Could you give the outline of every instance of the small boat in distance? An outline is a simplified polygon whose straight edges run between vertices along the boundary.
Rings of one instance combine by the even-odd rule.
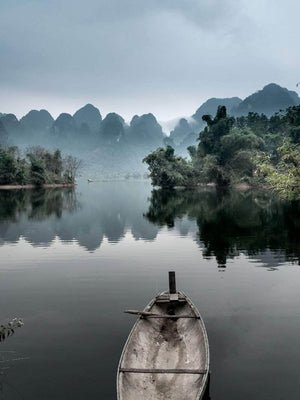
[[[127,340],[120,359],[117,377],[117,392],[118,400],[199,400],[203,398],[209,377],[209,346],[205,326],[198,310],[184,293],[176,291],[175,272],[171,271],[169,275],[170,292],[164,292],[153,299],[143,311],[131,310],[124,311],[139,316]]]

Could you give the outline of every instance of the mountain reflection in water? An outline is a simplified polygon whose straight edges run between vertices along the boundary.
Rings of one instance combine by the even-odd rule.
[[[149,185],[142,185],[135,191],[136,184],[132,185],[122,182],[107,182],[103,186],[91,185],[81,192],[80,189],[56,189],[17,191],[10,191],[0,190],[0,243],[17,243],[21,237],[35,246],[49,246],[57,237],[64,242],[76,242],[88,251],[94,251],[101,246],[103,239],[107,238],[110,243],[117,243],[123,238],[129,229],[135,239],[152,240],[156,238],[159,228],[149,222],[144,218],[143,214],[147,208],[147,198],[149,194]]]
[[[270,267],[275,266],[286,260],[299,262],[300,254],[299,234],[300,228],[300,204],[280,200],[270,192],[261,190],[245,191],[219,191],[212,188],[193,191],[175,191],[151,190],[150,184],[140,184],[121,182],[107,185],[100,190],[95,187],[92,192],[81,192],[77,189],[61,189],[0,191],[0,245],[17,242],[22,238],[34,245],[48,246],[57,237],[63,241],[75,241],[90,252],[100,247],[104,238],[113,243],[119,242],[129,230],[135,239],[154,240],[163,227],[174,230],[181,236],[191,236],[199,245],[205,258],[215,258],[218,265],[225,268],[227,260],[242,253]]]

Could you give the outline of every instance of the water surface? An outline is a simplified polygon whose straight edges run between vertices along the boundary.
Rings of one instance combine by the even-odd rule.
[[[300,221],[298,204],[280,201],[272,194],[264,191],[222,192],[213,189],[173,192],[152,191],[149,182],[120,182],[82,183],[75,190],[19,191],[0,191],[0,324],[15,316],[24,318],[25,325],[6,341],[0,344],[0,399],[99,399],[116,400],[115,380],[117,367],[122,348],[135,319],[123,313],[125,308],[142,308],[157,293],[167,288],[167,270],[176,269],[179,288],[187,293],[199,309],[206,323],[211,349],[211,374],[210,395],[213,400],[238,400],[299,398],[298,369],[300,362],[299,331],[300,327],[299,266],[300,247],[299,240]]]

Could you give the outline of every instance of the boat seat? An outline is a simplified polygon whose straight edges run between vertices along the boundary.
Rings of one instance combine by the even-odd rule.
[[[179,302],[184,304],[187,302],[185,298],[181,296],[177,293],[175,294],[161,295],[157,297],[156,298],[156,303],[168,303],[172,301],[174,301]]]
[[[207,369],[155,369],[149,368],[151,369],[143,368],[120,368],[119,371],[125,373],[147,373],[154,374],[152,373],[162,374],[196,374],[203,375],[207,373]]]

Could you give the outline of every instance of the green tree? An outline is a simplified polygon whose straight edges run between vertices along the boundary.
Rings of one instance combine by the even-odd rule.
[[[264,143],[263,139],[253,133],[251,129],[246,126],[246,119],[237,128],[233,117],[228,117],[224,106],[220,106],[214,119],[209,116],[203,116],[203,120],[207,122],[207,126],[199,135],[200,142],[198,148],[197,157],[191,157],[196,167],[200,168],[202,179],[206,182],[214,182],[219,186],[225,186],[237,181],[252,178],[255,167],[252,158],[253,151],[264,148]]]
[[[7,152],[2,149],[0,149],[0,183],[5,185],[6,184],[11,184],[15,182],[16,164],[13,154]]]
[[[193,167],[193,165],[181,157],[174,155],[174,150],[170,145],[165,148],[159,148],[143,159],[143,162],[148,164],[153,185],[165,188],[172,188],[176,186],[195,186],[197,183],[197,174]]]
[[[46,183],[46,169],[45,162],[43,158],[39,158],[34,154],[29,152],[28,157],[30,161],[30,180],[33,184],[37,186],[41,186]]]
[[[46,183],[63,183],[61,182],[73,183],[77,173],[81,165],[81,160],[71,156],[66,156],[63,161],[61,153],[59,150],[54,151],[53,153],[39,146],[35,146],[27,149],[27,154],[26,158],[22,157],[18,147],[0,147],[0,184],[4,185],[15,184],[23,185],[27,183],[33,184],[37,186],[41,186]]]
[[[291,107],[287,109],[287,112],[285,118],[288,124],[288,136],[291,140],[293,143],[298,144],[300,143],[300,105],[292,107]]]
[[[228,134],[234,123],[234,117],[227,117],[226,106],[219,106],[216,115],[214,119],[209,115],[205,115],[202,117],[203,121],[207,123],[207,127],[200,133],[199,138],[200,141],[199,146],[199,151],[202,156],[205,156],[209,154],[219,154],[221,150],[221,139],[224,135]]]
[[[276,165],[273,165],[269,156],[261,154],[256,157],[256,166],[257,164],[256,174],[261,177],[269,184],[271,188],[275,189],[282,197],[294,200],[300,200],[300,146],[294,143],[290,140],[286,139],[283,145],[278,149],[278,153],[281,155],[280,160]]]

